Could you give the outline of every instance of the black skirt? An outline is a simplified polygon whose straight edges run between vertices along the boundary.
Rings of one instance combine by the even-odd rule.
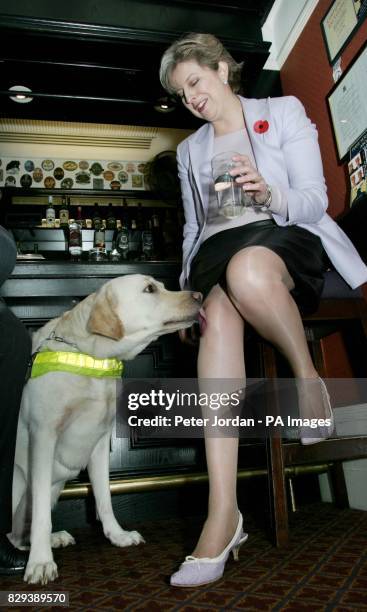
[[[226,292],[226,268],[231,258],[241,249],[251,246],[264,246],[278,254],[284,262],[294,282],[295,286],[291,293],[303,315],[317,310],[324,283],[324,273],[326,269],[327,259],[320,238],[307,230],[295,225],[282,227],[277,225],[273,219],[254,222],[243,226],[221,231],[205,240],[193,260],[191,267],[190,282],[193,290],[202,292],[206,298],[212,287],[218,283]]]

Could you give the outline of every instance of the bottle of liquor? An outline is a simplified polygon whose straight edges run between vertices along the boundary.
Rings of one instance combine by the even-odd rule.
[[[82,214],[82,206],[78,204],[77,209],[76,220],[77,220],[81,228],[84,229],[86,228],[86,222]]]
[[[101,250],[105,250],[105,230],[102,226],[94,231],[94,247],[99,249]]]
[[[162,231],[161,233],[159,214],[152,214],[152,228],[153,242],[154,254],[157,259],[162,259],[164,256],[164,249]]]
[[[121,257],[120,253],[117,248],[117,242],[119,234],[121,230],[121,228],[118,229],[116,228],[113,235],[112,241],[112,245],[111,251],[109,256],[111,261],[116,262],[120,261]]]
[[[116,248],[121,258],[126,260],[128,258],[129,242],[129,231],[126,214],[122,214],[121,227],[115,230],[114,237],[116,245]],[[126,202],[125,198],[123,202]]]
[[[80,224],[78,220],[72,220],[69,227],[69,251],[72,261],[78,261],[81,259],[82,251],[82,229]]]
[[[152,224],[149,219],[145,228],[142,232],[142,249],[143,259],[148,260],[153,259],[153,241]]]
[[[113,207],[112,203],[109,203],[108,208],[106,219],[106,229],[110,229],[114,230],[116,227],[116,218],[113,209]]]
[[[63,194],[61,207],[59,212],[60,226],[61,227],[68,227],[69,223],[69,204],[67,199],[65,195],[64,196]]]
[[[116,248],[122,259],[128,259],[129,243],[129,230],[125,227],[121,227],[120,231],[116,231],[115,242]]]
[[[53,197],[49,195],[48,200],[48,206],[46,210],[46,223],[47,227],[55,227],[55,219],[56,215],[54,206],[53,205]]]
[[[94,230],[98,229],[103,226],[102,225],[102,218],[100,212],[98,203],[94,203],[94,209],[92,217],[92,226]]]
[[[121,211],[121,223],[122,227],[130,228],[130,218],[128,204],[126,198],[123,198],[123,205]]]
[[[139,202],[137,205],[137,209],[135,217],[136,222],[136,226],[139,231],[143,231],[145,226],[145,222],[142,204]]]
[[[139,259],[141,252],[141,231],[137,229],[136,219],[132,219],[131,223],[131,227],[129,231],[129,239],[128,243],[129,247],[128,252],[128,259],[135,260]]]

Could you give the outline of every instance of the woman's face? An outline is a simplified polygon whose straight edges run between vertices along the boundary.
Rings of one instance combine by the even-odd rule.
[[[228,85],[224,85],[224,81],[227,79],[228,67],[225,62],[220,62],[218,70],[213,70],[205,66],[201,66],[194,60],[179,63],[171,73],[170,84],[174,89],[176,94],[181,98],[184,105],[195,116],[210,122],[220,119],[224,111],[226,94],[228,91]]]

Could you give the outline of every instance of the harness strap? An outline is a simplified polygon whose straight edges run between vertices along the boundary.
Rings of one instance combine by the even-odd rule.
[[[97,378],[105,377],[116,378],[120,378],[124,369],[123,361],[113,358],[98,359],[86,354],[81,353],[69,352],[42,351],[32,356],[33,361],[31,373],[31,379],[53,371],[62,371]]]

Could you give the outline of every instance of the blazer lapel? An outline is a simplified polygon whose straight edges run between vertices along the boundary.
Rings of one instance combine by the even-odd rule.
[[[189,139],[189,147],[192,173],[194,178],[196,189],[202,212],[204,214],[208,206],[209,196],[209,190],[211,178],[211,160],[213,152],[214,142],[214,130],[211,124],[207,123],[198,130],[193,139]]]
[[[271,167],[272,163],[272,152],[277,139],[275,126],[270,115],[268,99],[248,99],[240,97],[243,109],[247,130],[252,147],[257,167],[260,173],[266,175]],[[258,122],[266,122],[268,123],[266,131],[262,132],[258,132],[255,128]]]

